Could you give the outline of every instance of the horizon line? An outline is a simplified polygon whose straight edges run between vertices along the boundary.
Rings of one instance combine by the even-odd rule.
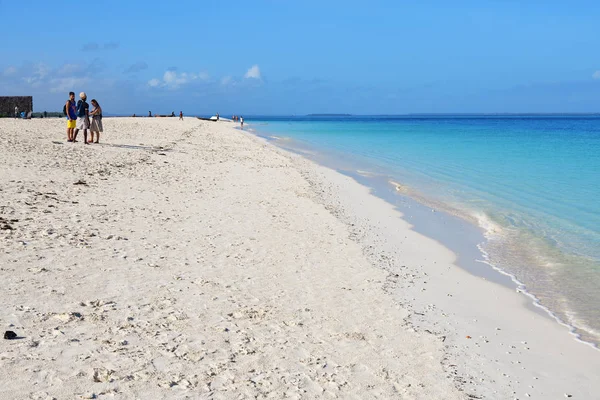
[[[260,114],[262,113],[253,114],[249,113],[244,115],[251,117],[255,117],[259,116],[264,117],[387,117],[428,116],[600,116],[600,111],[594,112],[513,112],[484,112],[480,113],[476,112],[444,113],[415,113],[393,114],[362,114],[340,113],[319,113],[297,114]],[[216,114],[196,113],[184,113],[184,116],[212,116]],[[119,116],[124,117],[131,116],[132,113],[122,114],[124,113],[117,114],[107,113],[106,116]],[[147,117],[147,115],[138,114],[137,117]],[[228,114],[219,114],[225,118]]]

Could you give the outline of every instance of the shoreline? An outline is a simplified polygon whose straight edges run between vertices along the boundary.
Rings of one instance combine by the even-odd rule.
[[[566,328],[576,341],[589,346],[593,349],[600,351],[598,344],[582,339],[577,328],[564,321],[549,308],[541,304],[540,300],[526,289],[526,284],[518,280],[516,276],[489,262],[489,254],[483,249],[487,240],[485,230],[480,226],[458,215],[452,214],[444,210],[431,209],[427,203],[420,202],[418,198],[414,198],[407,194],[386,191],[386,187],[374,185],[369,179],[362,179],[360,174],[347,171],[335,170],[338,172],[348,176],[364,186],[370,188],[372,194],[382,199],[395,207],[403,215],[403,219],[412,224],[412,230],[434,240],[450,250],[457,256],[456,265],[475,276],[499,285],[528,297],[530,301],[523,304],[527,309],[552,320],[562,327]],[[446,231],[436,230],[436,226],[442,226],[446,229],[461,233],[460,237],[448,235]],[[389,183],[394,186],[402,184],[390,181]],[[432,223],[431,218],[437,218],[438,222]],[[436,216],[431,216],[434,211]],[[482,263],[485,267],[481,268]]]
[[[538,331],[537,335],[542,336],[546,334],[549,328],[552,331],[553,337],[548,345],[548,350],[559,343],[572,349],[576,349],[579,346],[584,346],[584,351],[578,353],[582,359],[593,360],[595,364],[595,371],[600,371],[598,347],[592,343],[582,340],[574,330],[572,326],[562,321],[548,309],[538,304],[536,298],[532,295],[519,287],[519,282],[514,279],[510,274],[490,264],[485,259],[475,261],[486,265],[490,272],[482,272],[481,269],[474,271],[459,264],[458,259],[453,262],[460,270],[466,272],[475,281],[479,280],[486,285],[488,290],[493,293],[502,293],[502,297],[507,299],[512,298],[510,304],[517,305],[520,316],[514,319],[515,321],[519,320],[522,324],[525,320],[536,319],[536,322],[527,328],[531,331]],[[433,240],[438,244],[444,248],[448,248],[444,240],[439,240],[439,235],[435,235],[433,239],[425,234],[418,226],[423,224],[423,219],[420,219],[416,226],[413,226],[409,214],[407,220],[406,209],[398,206],[403,200],[390,201],[391,198],[380,194],[382,186],[377,187],[371,184],[361,183],[360,179],[361,175],[356,173],[356,169],[351,167],[349,172],[337,168],[323,163],[323,155],[317,160],[315,160],[316,153],[301,151],[296,152],[294,148],[278,146],[281,142],[264,137],[254,132],[246,132],[286,153],[293,154],[294,156],[309,160],[308,163],[316,163],[318,169],[330,170],[330,172],[324,173],[330,177],[323,185],[330,185],[332,181],[336,181],[339,179],[331,177],[339,173],[353,181],[347,185],[358,185],[364,188],[368,195],[377,198],[380,207],[388,207],[392,209],[384,219],[393,218],[394,215],[409,225],[409,229],[415,233],[425,235],[429,240]],[[435,332],[443,322],[439,319],[434,322],[430,321],[420,321],[415,325],[420,325],[423,330],[427,332]],[[445,214],[445,218],[455,218],[459,220],[458,225],[468,225],[477,230],[479,234],[483,237],[484,231],[481,227],[472,225],[467,221],[457,216],[445,213],[442,209],[438,214]],[[551,369],[556,369],[555,374],[560,374],[561,371],[580,368],[578,361],[572,359],[568,361],[569,367],[563,368],[563,366],[555,365]],[[412,198],[403,194],[392,193],[398,197],[404,197],[414,204],[418,205],[422,210],[428,209],[427,205],[423,204]],[[527,389],[522,383],[523,376],[521,376],[510,385],[516,384],[522,386],[523,393],[527,393],[528,397],[532,396],[532,388]],[[363,228],[378,231],[384,223],[382,219],[367,228]],[[467,363],[472,363],[476,361],[472,358],[464,357],[467,352],[464,352],[460,355],[453,354]],[[488,377],[480,379],[492,380],[498,371],[487,370],[484,375]],[[494,315],[500,311],[500,315],[508,311],[503,312],[495,305],[489,302],[486,306],[493,310]],[[485,343],[489,343],[490,331],[488,330],[488,335],[481,335],[480,338]],[[563,357],[563,353],[560,351],[552,356],[555,362]],[[407,300],[408,296],[403,294],[401,304],[411,300],[415,301],[415,297]],[[479,372],[484,373],[486,363],[479,360],[481,369]],[[488,362],[498,362],[498,360],[492,360],[493,357],[500,357],[500,353],[496,352],[494,356],[489,358]],[[462,323],[462,330],[469,326],[469,321],[464,320]],[[486,395],[494,398],[499,394],[496,392],[488,392]],[[467,303],[479,300],[474,296],[469,296]],[[520,398],[515,390],[514,392],[505,394]],[[485,256],[485,253],[479,246],[476,251]],[[501,282],[490,278],[490,274],[495,275]],[[534,362],[539,369],[543,369],[542,364]],[[431,218],[428,212],[421,212],[424,216]],[[391,240],[391,235],[389,235],[389,231],[394,230],[388,228],[388,236],[387,241]],[[484,316],[488,311],[480,311],[480,317]],[[421,302],[421,307],[427,310],[427,305]],[[504,315],[503,318],[513,319],[511,315]],[[364,213],[363,218],[369,219],[368,213]],[[359,213],[360,208],[354,208],[355,213]],[[482,296],[487,292],[479,289]],[[529,341],[521,341],[520,344],[527,343],[532,343]],[[377,265],[377,260],[372,260],[373,265]],[[505,337],[503,341],[510,342],[510,339]],[[459,313],[463,311],[455,309],[454,313]],[[510,345],[511,350],[517,347],[515,345]],[[510,351],[506,351],[507,356],[513,353]],[[514,295],[523,295],[524,299]],[[467,369],[461,372],[468,374]],[[385,235],[380,232],[375,235]],[[496,331],[493,336],[499,336]],[[538,380],[540,378],[535,376],[534,380]],[[422,327],[428,327],[432,329],[425,329]],[[347,219],[346,222],[353,226]],[[339,198],[336,203],[340,203]],[[527,346],[526,350],[531,350]],[[445,227],[437,226],[442,229]],[[480,345],[476,344],[477,349]],[[421,315],[424,313],[415,313]],[[506,343],[500,343],[501,346]],[[541,356],[540,353],[535,356]],[[543,392],[547,395],[549,392]],[[495,329],[500,330],[497,326]],[[541,325],[545,325],[544,329]],[[520,360],[517,364],[521,364]],[[507,377],[511,375],[506,374]]]
[[[505,373],[511,387],[521,386],[521,391],[516,390],[505,394],[521,398],[526,393],[534,397],[534,389],[542,390],[539,394],[546,395],[552,393],[552,382],[545,382],[549,387],[539,388],[539,376],[530,376],[530,384],[525,383],[528,374],[513,368],[528,363],[535,366],[534,370],[541,371],[545,369],[556,370],[548,376],[586,368],[579,363],[587,359],[595,362],[595,371],[600,371],[598,352],[590,344],[575,340],[568,330],[544,313],[536,312],[528,298],[522,299],[513,290],[470,273],[459,267],[447,271],[452,271],[457,284],[469,280],[468,291],[458,305],[443,311],[437,311],[443,301],[437,294],[419,299],[420,294],[431,292],[424,286],[405,287],[409,293],[396,293],[402,305],[411,304],[412,313],[410,320],[419,331],[434,334],[439,337],[445,337],[444,343],[449,342],[448,346],[461,348],[458,352],[449,351],[455,359],[463,362],[463,369],[457,368],[458,374],[483,376],[484,381],[493,381]],[[386,228],[387,234],[381,232],[381,226],[394,215],[409,224],[392,205],[379,198],[372,198],[373,208],[388,208],[377,219],[365,211],[364,203],[358,208],[353,208],[355,214],[360,214],[359,210],[364,210],[363,219],[373,218],[370,228],[374,233],[370,242],[381,247],[373,252],[397,253],[399,257],[407,252],[407,247],[398,252],[391,243],[395,229],[393,222]],[[434,286],[439,290],[450,290],[444,277],[433,283],[433,276],[440,271],[435,267],[440,261],[436,260],[425,273],[427,284]],[[547,345],[537,349],[536,354],[530,355],[518,350],[517,345],[530,352],[529,343],[534,343],[535,339],[544,335],[553,336]],[[502,323],[491,318],[478,336],[474,344],[469,343],[477,336],[469,334],[480,329],[475,326],[491,314],[501,316]],[[498,348],[486,354],[480,353],[481,358],[468,356],[476,349],[480,351],[484,345],[491,343],[496,338]],[[558,343],[578,354],[578,358],[566,360],[562,351],[552,351]],[[548,351],[553,352],[554,365],[545,366],[535,358],[546,356]],[[461,317],[462,321],[453,323],[454,329],[450,328],[446,320],[448,316]],[[505,310],[495,302],[499,298],[503,298],[509,307]],[[440,332],[443,326],[453,332],[453,338]],[[479,300],[480,311],[475,312],[470,305]],[[479,365],[479,372],[464,366],[475,363]],[[495,398],[499,395],[495,390],[482,394]],[[465,341],[458,332],[468,333],[471,338]],[[332,170],[326,173],[331,180],[338,172]],[[431,244],[446,248],[443,244],[427,239]],[[513,360],[513,352],[524,358],[517,361]],[[370,189],[364,186],[362,190],[371,196]],[[358,185],[351,177],[352,182],[345,183],[349,186]],[[514,340],[525,336],[531,336],[526,340]],[[494,299],[490,299],[490,293],[494,293]],[[507,323],[512,327],[499,326]],[[452,297],[457,297],[457,293],[452,293]],[[383,235],[386,239],[377,239]],[[495,367],[504,365],[504,369]],[[570,393],[565,387],[564,393]],[[411,275],[416,277],[418,272]]]
[[[376,165],[374,172],[362,171],[361,168],[369,169],[368,165],[359,163],[353,164],[358,161],[341,154],[324,152],[301,141],[285,136],[285,132],[280,132],[275,136],[271,133],[261,133],[259,124],[253,133],[279,148],[310,159],[319,164],[351,177],[359,183],[371,189],[372,193],[398,208],[399,212],[412,211],[403,206],[407,199],[413,204],[408,207],[420,207],[419,216],[414,222],[414,230],[438,241],[458,255],[468,253],[468,259],[457,260],[458,266],[473,274],[501,284],[511,289],[521,292],[530,298],[531,302],[526,306],[531,310],[542,313],[563,327],[567,328],[574,339],[590,346],[596,350],[600,350],[598,343],[599,338],[592,328],[576,325],[566,320],[561,313],[544,304],[537,294],[527,289],[527,283],[518,279],[515,272],[511,272],[491,260],[490,251],[486,246],[490,240],[490,231],[506,228],[496,227],[496,223],[488,219],[483,225],[477,216],[466,214],[438,201],[434,201],[420,193],[412,193],[406,190],[402,182],[395,182],[396,179]],[[446,219],[453,220],[459,225],[465,224],[473,228],[458,227],[459,230],[471,231],[466,240],[459,240],[446,234],[441,230],[436,231],[429,229],[431,213],[425,211],[446,214]],[[391,191],[390,186],[396,187],[397,191]],[[493,227],[485,227],[492,223]],[[473,234],[472,229],[479,232]],[[570,310],[562,310],[563,314]],[[408,216],[412,222],[413,216]]]
[[[523,307],[527,300],[507,288],[473,275],[456,266],[456,256],[442,244],[414,231],[398,210],[352,178],[277,147],[248,132],[238,130],[228,123],[106,118],[102,146],[61,143],[64,121],[0,121],[0,144],[6,157],[0,164],[4,178],[2,217],[17,220],[14,231],[2,231],[1,275],[5,283],[1,321],[26,339],[1,343],[0,364],[5,367],[7,384],[0,392],[4,396],[109,398],[115,396],[142,398],[220,398],[264,396],[299,398],[368,398],[463,399],[470,395],[482,398],[556,398],[568,394],[576,398],[591,398],[600,388],[595,378],[600,367],[598,354],[570,338],[556,323]]]

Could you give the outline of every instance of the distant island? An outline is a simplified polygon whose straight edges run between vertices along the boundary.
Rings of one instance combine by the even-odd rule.
[[[350,114],[309,114],[306,116],[313,117],[342,117],[353,116]]]

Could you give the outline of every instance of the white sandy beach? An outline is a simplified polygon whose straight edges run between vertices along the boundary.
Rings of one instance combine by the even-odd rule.
[[[20,339],[0,341],[1,399],[248,399],[252,398],[427,399],[600,399],[600,351],[580,342],[547,315],[534,310],[526,296],[455,267],[455,256],[444,246],[414,231],[393,207],[350,178],[275,147],[225,122],[213,123],[190,118],[105,118],[102,145],[89,145],[66,143],[64,119],[17,120],[0,118],[0,322],[5,330],[16,331]]]

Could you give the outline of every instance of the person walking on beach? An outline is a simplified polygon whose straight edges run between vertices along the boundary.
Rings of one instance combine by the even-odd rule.
[[[90,113],[92,116],[92,121],[90,129],[90,142],[95,143],[99,143],[100,132],[103,132],[102,119],[102,110],[97,100],[93,99],[92,98],[91,103],[94,108]],[[94,132],[96,132],[96,139],[94,142]]]
[[[77,116],[76,111],[75,96],[75,92],[69,92],[69,99],[66,103],[64,109],[67,120],[67,130],[68,142],[74,142],[74,130],[76,126],[76,122]]]
[[[241,129],[243,129],[244,121],[243,117],[240,117]]]
[[[90,126],[89,115],[89,104],[86,102],[87,96],[84,92],[80,92],[80,99],[77,103],[76,109],[77,111],[77,116],[76,127],[74,133],[73,141],[75,141],[79,130],[84,130],[84,144],[89,144],[87,140],[87,132]]]
[[[182,111],[180,111],[179,118],[179,120],[183,120],[183,115]]]
[[[19,114],[18,110],[19,112],[18,106],[15,106],[14,111],[14,118],[17,119]]]

